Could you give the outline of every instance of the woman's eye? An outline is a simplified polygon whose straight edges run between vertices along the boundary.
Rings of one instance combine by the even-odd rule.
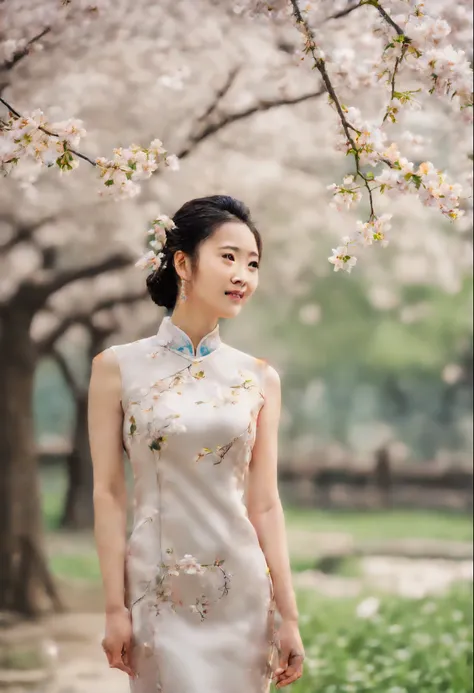
[[[235,256],[231,253],[227,253],[222,255],[222,257],[226,259],[231,259],[229,260],[233,261],[235,260]],[[256,261],[254,261],[250,263],[250,266],[255,268],[258,269],[259,267],[259,263]]]

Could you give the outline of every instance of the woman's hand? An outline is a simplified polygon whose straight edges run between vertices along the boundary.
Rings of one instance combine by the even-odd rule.
[[[133,678],[135,675],[132,669],[131,658],[132,626],[131,616],[129,610],[124,606],[114,611],[106,613],[106,621],[105,634],[102,642],[102,646],[108,660],[110,667],[119,669],[123,671]]]
[[[279,667],[275,670],[273,678],[277,689],[282,688],[294,682],[302,676],[303,664],[305,653],[297,622],[283,620],[278,630],[278,636],[280,643],[280,650]]]

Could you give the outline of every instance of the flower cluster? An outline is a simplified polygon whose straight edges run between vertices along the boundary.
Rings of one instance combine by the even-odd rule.
[[[179,166],[178,158],[174,155],[168,155],[160,139],[154,139],[147,149],[134,145],[127,148],[117,148],[113,150],[113,159],[97,158],[96,163],[99,168],[101,177],[108,193],[115,197],[133,197],[141,191],[137,181],[147,180],[162,162],[172,170],[177,170]],[[102,191],[100,195],[104,195],[106,191]]]
[[[454,105],[462,110],[467,109],[468,117],[472,117],[472,68],[465,51],[455,48],[451,45],[443,45],[443,41],[451,34],[451,28],[448,22],[442,19],[426,15],[420,9],[419,13],[397,18],[406,36],[410,37],[410,43],[406,58],[407,66],[417,72],[430,87],[429,91],[439,96],[455,97]]]
[[[113,158],[109,160],[101,156],[94,161],[76,151],[86,133],[81,120],[71,119],[50,124],[41,110],[37,109],[30,114],[22,115],[11,113],[9,118],[0,122],[0,171],[5,174],[9,174],[17,164],[26,159],[32,160],[39,166],[58,167],[62,173],[70,172],[78,167],[80,157],[96,167],[105,186],[99,193],[118,199],[133,197],[141,191],[138,182],[149,178],[161,163],[173,170],[177,170],[180,165],[176,156],[167,154],[162,142],[158,139],[153,140],[147,149],[134,144],[128,148],[117,148],[113,150]]]
[[[339,126],[340,134],[337,147],[348,155],[352,154],[356,157],[357,167],[356,175],[345,176],[342,185],[332,184],[327,188],[333,193],[332,205],[339,210],[354,208],[361,200],[363,186],[368,191],[372,205],[375,192],[392,196],[403,193],[415,193],[424,206],[436,208],[447,218],[453,221],[463,216],[464,212],[460,207],[463,191],[460,184],[450,182],[446,174],[428,161],[423,162],[417,166],[402,155],[395,142],[388,144],[387,136],[383,129],[363,120],[359,110],[352,107],[348,108],[344,107],[344,116],[350,128],[351,140],[348,139],[342,122]],[[382,246],[389,244],[386,238],[387,222],[391,215],[384,215],[377,217],[372,209],[371,219],[366,223],[357,220],[357,234],[353,237],[345,237],[342,241],[342,245],[335,249],[329,260],[334,266],[335,271],[343,270],[350,272],[357,261],[349,251],[349,246],[353,244],[369,245],[376,241],[380,241]],[[362,173],[360,166],[371,166],[375,168],[380,165],[386,166],[378,175],[374,169]]]
[[[193,555],[189,554],[185,554],[183,558],[182,558],[173,566],[168,567],[167,570],[169,575],[179,576],[181,572],[192,575],[197,574],[203,574],[205,571],[207,566],[202,566],[199,562]],[[171,553],[171,551],[169,550],[166,552]]]
[[[344,177],[342,186],[334,183],[328,186],[328,190],[332,191],[334,195],[331,205],[339,211],[343,209],[349,209],[357,204],[362,199],[362,195],[360,191],[360,186],[354,184],[355,178],[353,175],[349,175]]]
[[[357,262],[357,258],[350,253],[349,246],[353,241],[350,237],[344,237],[342,240],[342,245],[332,249],[333,255],[328,259],[334,266],[334,271],[342,270],[350,273]]]
[[[167,238],[166,233],[176,227],[172,219],[165,215],[160,215],[153,221],[148,233],[151,237],[147,244],[152,248],[140,258],[134,265],[141,269],[155,271],[161,266],[163,259],[163,249],[166,243]]]
[[[286,4],[292,11],[294,22],[303,37],[300,55],[307,58],[320,73],[329,95],[329,101],[339,117],[339,134],[335,148],[354,158],[355,174],[345,176],[342,184],[333,183],[329,188],[333,194],[331,205],[340,211],[352,209],[360,203],[365,190],[369,197],[370,215],[368,222],[358,221],[356,235],[345,237],[329,259],[335,270],[351,271],[357,261],[348,248],[354,243],[371,244],[377,241],[386,246],[387,216],[378,217],[374,208],[374,191],[392,196],[402,193],[415,193],[425,206],[437,208],[450,220],[457,220],[464,213],[460,210],[461,186],[450,182],[445,174],[427,160],[417,166],[402,155],[397,145],[387,142],[386,125],[397,122],[403,108],[419,109],[422,105],[415,95],[433,94],[447,98],[455,109],[460,111],[464,120],[472,120],[472,68],[465,51],[447,43],[454,32],[446,18],[427,15],[424,1],[406,2],[400,14],[395,14],[401,4],[387,2],[387,9],[378,2],[361,2],[350,9],[345,2],[331,3],[330,15],[341,18],[347,15],[358,16],[363,5],[372,6],[372,15],[366,13],[367,21],[373,16],[373,33],[367,32],[358,48],[371,47],[371,54],[364,57],[363,52],[335,42],[325,41],[325,36],[317,30],[329,17],[320,4],[296,0],[288,0]],[[365,121],[358,109],[345,106],[340,100],[339,88],[350,89],[355,93],[361,87],[372,87],[381,84],[389,96],[378,123]],[[246,0],[254,11],[263,14],[281,13],[284,3]],[[417,78],[413,89],[398,87],[398,81],[403,69]],[[381,165],[388,167],[382,172],[363,169]]]
[[[79,145],[81,139],[86,133],[80,120],[72,119],[67,121],[49,124],[43,112],[38,109],[29,114],[21,117],[13,115],[1,123],[0,158],[0,170],[4,173],[9,173],[14,166],[23,158],[30,158],[40,165],[50,166],[57,165],[61,171],[71,171],[79,165],[71,150]]]
[[[378,242],[384,247],[388,246],[387,232],[391,227],[390,221],[393,216],[390,214],[384,214],[379,217],[373,217],[367,222],[357,221],[357,231],[354,237],[345,236],[342,240],[342,245],[333,250],[333,255],[328,259],[334,266],[334,271],[342,270],[350,273],[352,269],[356,264],[357,258],[353,256],[349,250],[350,245],[355,244],[368,246]]]

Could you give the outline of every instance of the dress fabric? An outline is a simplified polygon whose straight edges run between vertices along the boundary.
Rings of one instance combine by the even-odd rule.
[[[128,542],[125,568],[126,602],[131,612],[133,628],[132,662],[138,677],[129,680],[132,693],[268,693],[272,674],[277,665],[276,612],[271,576],[245,504],[247,473],[255,439],[259,412],[264,403],[263,376],[266,363],[222,342],[218,326],[201,340],[196,351],[189,337],[166,315],[155,336],[112,347],[118,361],[122,377],[123,443],[134,473],[134,525]]]

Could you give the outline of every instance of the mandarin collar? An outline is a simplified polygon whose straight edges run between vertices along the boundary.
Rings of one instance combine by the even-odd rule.
[[[201,339],[195,352],[193,344],[189,336],[171,320],[171,316],[167,315],[162,319],[157,334],[159,344],[180,354],[186,357],[195,358],[201,358],[207,356],[218,348],[221,344],[219,324],[210,332]]]

